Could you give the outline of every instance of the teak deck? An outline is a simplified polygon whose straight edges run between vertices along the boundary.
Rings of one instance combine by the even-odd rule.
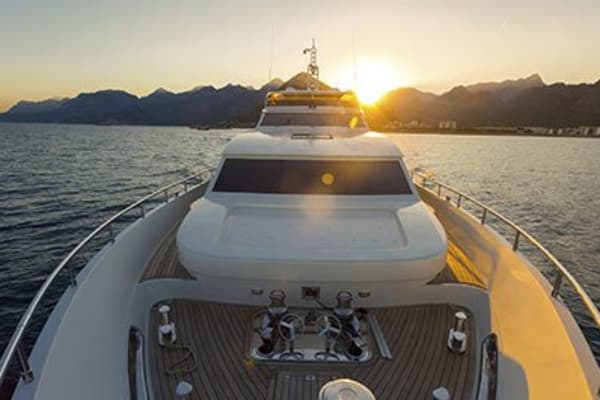
[[[311,364],[260,362],[251,360],[248,355],[252,316],[261,308],[182,300],[175,300],[170,303],[172,308],[171,316],[177,327],[177,345],[191,348],[197,360],[197,367],[193,368],[193,360],[189,357],[175,367],[181,370],[193,370],[170,375],[165,371],[189,354],[186,350],[163,348],[158,345],[156,332],[160,317],[155,307],[151,311],[148,344],[151,369],[148,374],[155,398],[176,399],[175,388],[178,379],[184,379],[194,385],[194,391],[189,399],[267,399],[272,400],[317,399],[320,387],[326,382],[337,377],[347,377],[360,381],[372,390],[378,399],[429,399],[434,389],[442,385],[449,390],[453,399],[466,399],[472,397],[476,364],[475,340],[470,340],[467,352],[461,355],[450,352],[446,345],[448,332],[453,322],[453,314],[461,308],[441,304],[370,309],[377,318],[393,355],[393,360],[382,359],[376,349],[373,359],[363,364]],[[473,325],[468,319],[467,332],[469,338],[475,338]]]
[[[176,238],[176,234],[179,227],[178,223],[175,228],[170,233],[164,237],[152,256],[148,264],[140,281],[144,281],[152,279],[170,278],[187,279],[194,279],[188,272],[179,262],[177,257]]]
[[[169,349],[158,346],[157,340],[158,312],[152,308],[147,343],[149,388],[156,399],[175,399],[175,385],[181,378],[193,384],[194,390],[188,399],[263,399],[272,400],[317,399],[319,390],[326,381],[340,377],[347,377],[360,381],[372,390],[378,399],[429,399],[434,389],[443,385],[449,390],[452,399],[467,399],[473,396],[477,366],[475,340],[469,340],[466,354],[458,355],[449,351],[446,345],[448,332],[453,322],[453,314],[461,308],[449,305],[423,305],[369,309],[377,318],[393,356],[392,361],[381,358],[376,348],[374,357],[367,363],[353,365],[343,364],[309,364],[262,362],[251,360],[248,355],[252,317],[260,308],[250,306],[221,304],[184,300],[173,300],[170,304],[172,308],[170,315],[177,325],[177,346],[188,346],[196,358],[196,368],[186,349]],[[194,279],[178,261],[175,239],[178,226],[164,238],[151,257],[141,281],[165,278]],[[454,282],[483,286],[481,280],[475,275],[458,247],[450,243],[446,267],[430,284]],[[469,338],[475,338],[474,324],[468,319],[467,332]],[[167,374],[166,370],[174,365],[174,369],[192,371]]]

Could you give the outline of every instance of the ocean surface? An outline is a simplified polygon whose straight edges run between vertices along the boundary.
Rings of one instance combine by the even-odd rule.
[[[201,131],[180,127],[148,127],[35,124],[0,124],[0,349],[3,350],[22,313],[47,275],[76,244],[108,217],[135,200],[159,187],[216,164],[221,149],[238,131]],[[437,178],[470,194],[512,219],[536,237],[561,260],[584,286],[596,303],[600,303],[600,140],[579,138],[420,135],[389,135],[402,149],[409,167],[433,172]],[[600,336],[571,292],[566,288],[561,294],[573,308],[600,361]],[[65,273],[55,285],[36,317],[33,329],[28,332],[28,346],[67,281]],[[98,240],[74,262],[76,268],[83,267],[87,257],[99,249],[103,242]],[[524,245],[523,250],[537,262],[544,273],[551,276],[551,268]]]

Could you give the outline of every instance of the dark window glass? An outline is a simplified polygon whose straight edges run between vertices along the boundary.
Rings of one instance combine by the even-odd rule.
[[[226,159],[213,190],[219,192],[271,193],[286,194],[327,194],[350,195],[392,195],[411,194],[410,186],[398,161],[336,161],[314,160],[267,160],[245,159]]]
[[[339,93],[325,94],[321,93],[317,94],[309,92],[299,93],[292,93],[272,92],[267,95],[266,106],[281,106],[285,105],[292,106],[307,106],[311,107],[326,106],[350,107],[357,108],[359,107],[359,102],[355,94],[346,92],[347,93]]]
[[[291,113],[266,113],[261,123],[261,126],[283,126],[287,125],[292,126],[335,126],[355,128],[365,126],[362,116],[359,114],[346,113],[348,114],[322,113],[308,113],[304,114],[300,113],[295,114]]]

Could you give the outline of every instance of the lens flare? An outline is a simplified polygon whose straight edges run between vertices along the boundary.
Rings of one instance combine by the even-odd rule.
[[[336,86],[345,90],[354,90],[357,94],[361,102],[367,104],[374,104],[382,96],[387,92],[398,87],[405,86],[406,82],[402,78],[400,70],[394,68],[384,61],[378,60],[365,60],[357,62],[356,68],[356,74],[353,65],[346,67],[339,73],[336,82]]]
[[[321,180],[324,185],[329,186],[333,184],[335,180],[334,175],[328,172],[327,172],[322,175]]]

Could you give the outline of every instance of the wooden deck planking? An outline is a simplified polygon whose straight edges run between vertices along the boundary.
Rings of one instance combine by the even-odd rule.
[[[457,282],[468,284],[483,288],[487,287],[484,281],[480,276],[477,269],[471,261],[457,245],[450,238],[448,244],[447,264]]]
[[[190,399],[264,399],[273,400],[316,399],[319,389],[325,382],[338,377],[348,377],[360,381],[372,390],[379,399],[429,399],[434,388],[445,385],[453,398],[467,399],[471,396],[476,374],[475,341],[470,340],[466,355],[456,355],[446,348],[448,330],[452,325],[454,313],[461,308],[448,305],[424,305],[371,309],[377,318],[393,356],[391,361],[380,357],[375,345],[373,359],[366,364],[313,364],[260,362],[249,359],[248,352],[252,316],[261,309],[255,307],[199,302],[184,300],[173,300],[171,315],[176,324],[179,344],[189,345],[197,356],[198,368],[192,372],[174,376],[166,375],[166,368],[181,356],[181,351],[158,347],[156,331],[160,318],[155,308],[151,312],[149,337],[150,377],[157,398],[175,399],[174,390],[177,381],[182,378],[192,383],[195,389]],[[466,325],[469,339],[474,339],[474,328],[469,318]]]
[[[473,285],[485,289],[486,285],[484,281],[480,276],[476,268],[471,261],[449,236],[448,241],[448,250],[446,258],[446,266],[429,284],[457,283]]]
[[[164,237],[156,249],[149,262],[140,281],[141,282],[152,279],[170,278],[185,279],[194,279],[184,267],[180,264],[177,256],[176,235],[179,225],[178,225]]]

